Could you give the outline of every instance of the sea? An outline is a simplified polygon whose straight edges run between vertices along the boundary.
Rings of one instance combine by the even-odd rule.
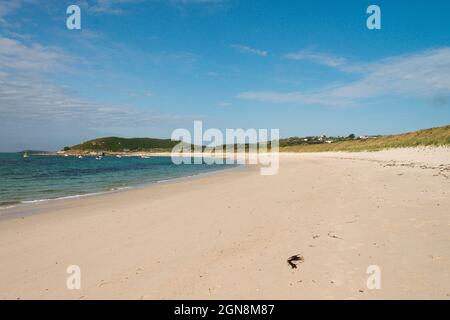
[[[229,168],[235,165],[217,164],[183,164],[177,165],[173,163],[171,157],[159,156],[145,158],[124,156],[120,158],[115,156],[106,156],[100,159],[88,156],[81,158],[74,156],[30,155],[25,159],[21,153],[0,153],[0,209],[8,208],[23,203],[29,203],[46,201],[56,199],[77,197],[135,187],[158,182],[198,175]]]

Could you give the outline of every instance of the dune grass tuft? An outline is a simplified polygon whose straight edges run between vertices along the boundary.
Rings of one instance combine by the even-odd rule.
[[[364,151],[375,151],[392,148],[412,147],[423,146],[450,146],[450,125],[427,129],[395,135],[380,136],[376,138],[348,140],[327,144],[329,143],[306,145],[289,146],[280,148],[280,151],[285,152],[313,152],[336,151],[347,151],[351,152]]]

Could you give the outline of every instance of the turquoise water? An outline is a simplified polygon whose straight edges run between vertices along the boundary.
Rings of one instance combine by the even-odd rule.
[[[74,157],[46,156],[32,155],[28,158],[23,158],[22,154],[12,153],[0,153],[0,206],[5,206],[42,200],[82,195],[112,190],[165,180],[195,175],[231,167],[230,165],[209,165],[205,164],[193,165],[186,164],[178,165],[173,164],[170,157],[152,157],[148,158],[132,157],[105,157],[97,161],[95,157],[85,157],[81,159]]]

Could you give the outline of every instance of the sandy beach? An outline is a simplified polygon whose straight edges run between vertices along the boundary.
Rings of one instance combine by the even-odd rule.
[[[416,148],[364,153],[332,153],[280,154],[280,173],[272,176],[261,176],[257,167],[249,167],[114,193],[76,199],[53,201],[0,211],[0,299],[315,299],[450,299],[450,148]],[[68,290],[66,285],[68,265],[78,265],[81,270],[81,290]],[[371,265],[379,266],[381,273],[381,289],[368,289],[366,269]],[[304,259],[295,269],[289,266],[286,259],[298,254]]]

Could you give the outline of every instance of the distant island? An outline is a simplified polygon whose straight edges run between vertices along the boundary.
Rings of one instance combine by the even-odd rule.
[[[440,127],[427,129],[395,135],[357,136],[353,134],[343,137],[340,136],[336,137],[323,135],[319,136],[292,137],[280,139],[279,142],[280,151],[285,152],[311,152],[334,151],[373,151],[391,148],[425,146],[450,146],[450,125]],[[145,138],[132,138],[106,137],[87,141],[77,145],[64,147],[58,154],[90,154],[94,155],[103,154],[122,154],[145,153],[164,153],[171,152],[173,147],[181,141],[173,141],[169,139]],[[26,151],[29,153],[43,153],[39,151]],[[244,146],[248,149],[249,145]]]
[[[86,141],[80,144],[69,147],[65,147],[62,151],[78,151],[111,152],[150,152],[148,151],[157,152],[164,152],[172,150],[172,148],[181,141],[173,141],[169,139],[147,138],[131,138],[109,137]]]

